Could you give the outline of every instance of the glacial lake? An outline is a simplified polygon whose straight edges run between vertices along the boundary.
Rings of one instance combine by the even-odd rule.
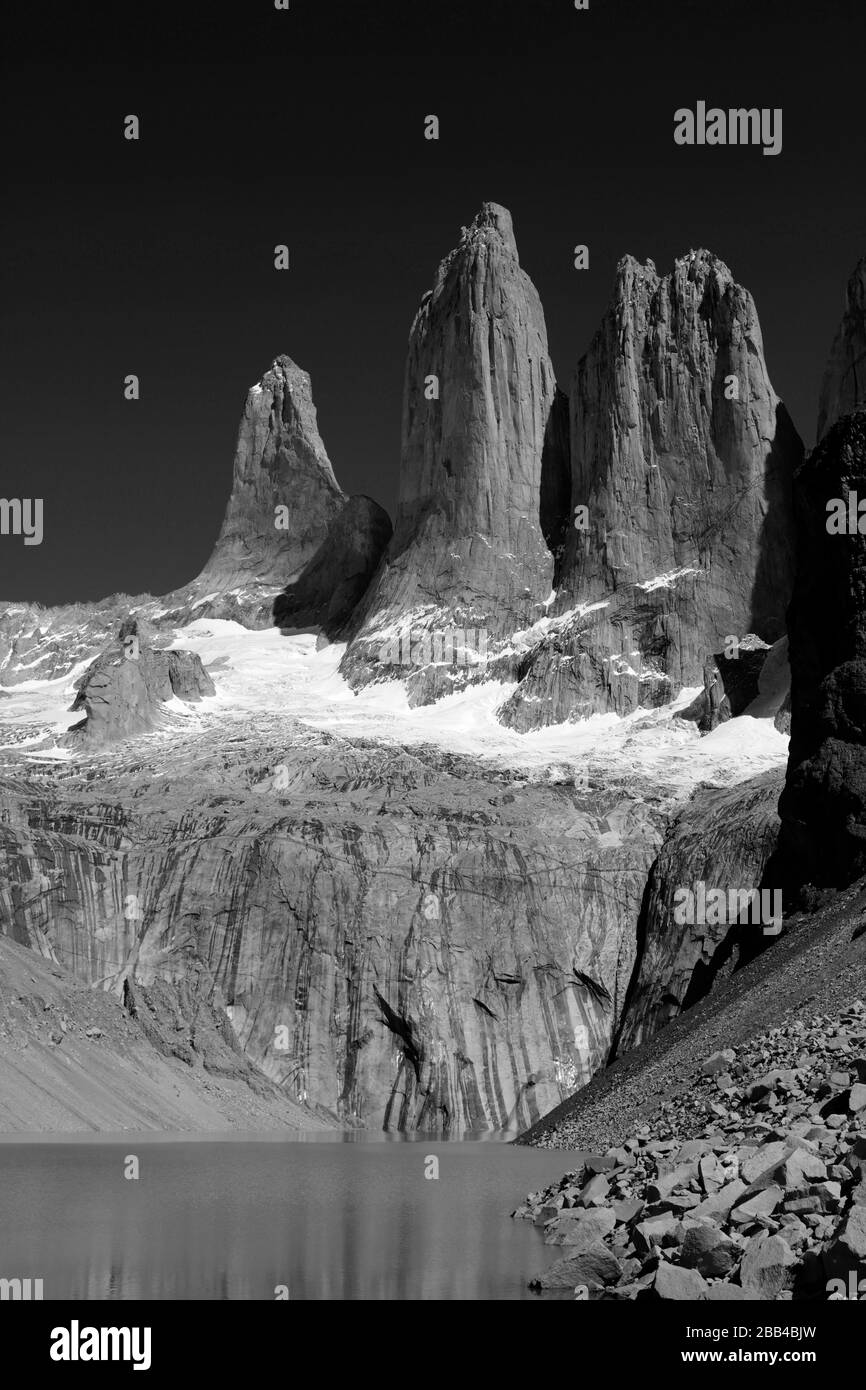
[[[529,1191],[548,1185],[577,1163],[578,1155],[517,1147],[490,1138],[444,1142],[432,1139],[312,1134],[306,1138],[156,1139],[150,1135],[0,1143],[0,1277],[42,1279],[44,1299],[274,1300],[277,1286],[287,1286],[290,1300],[515,1300],[536,1298],[527,1281],[564,1253],[544,1244],[539,1229],[509,1215]],[[139,1179],[124,1178],[127,1156],[138,1158]]]

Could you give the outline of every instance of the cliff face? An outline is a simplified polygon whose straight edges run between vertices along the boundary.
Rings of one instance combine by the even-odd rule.
[[[855,267],[847,287],[845,312],[832,346],[821,389],[817,430],[817,436],[819,443],[835,422],[845,416],[866,407],[866,256]]]
[[[866,414],[861,412],[843,418],[832,426],[799,472],[795,483],[798,535],[798,573],[789,615],[789,638],[791,673],[791,740],[786,785],[778,806],[783,825],[780,850],[785,881],[793,889],[805,883],[842,887],[866,871],[866,537],[857,530],[857,500],[866,498]],[[844,508],[844,529],[837,533],[829,506],[836,498]]]
[[[0,827],[0,932],[69,968],[79,979],[115,990],[181,984],[201,965],[220,992],[243,1052],[288,1091],[356,1124],[389,1129],[497,1129],[530,1124],[602,1066],[619,1022],[636,951],[635,927],[646,877],[661,838],[661,817],[633,794],[535,785],[452,760],[450,768],[395,750],[366,749],[284,728],[270,746],[234,721],[215,749],[213,729],[169,751],[151,739],[134,740],[59,778],[49,771],[4,783]]]
[[[760,888],[766,867],[776,847],[779,831],[777,804],[783,778],[781,768],[732,787],[698,788],[668,831],[650,873],[640,930],[641,948],[638,971],[632,987],[617,1051],[621,1054],[641,1044],[710,991],[719,977],[724,977],[742,957],[749,958],[760,944],[764,926],[750,920],[757,912],[750,907],[742,925],[728,910],[731,891],[746,893]],[[725,893],[725,912],[698,912],[698,884],[704,884],[704,897],[715,889]],[[695,912],[682,912],[683,889],[695,894]],[[767,898],[763,904],[772,909],[775,900]],[[738,896],[737,905],[744,908],[747,900]]]
[[[534,286],[520,266],[509,212],[496,204],[487,202],[439,268],[433,288],[425,297],[411,329],[404,388],[400,495],[394,535],[384,565],[361,608],[342,670],[355,685],[393,673],[378,662],[382,641],[403,631],[436,631],[453,626],[485,631],[491,654],[501,640],[542,615],[551,591],[555,563],[542,532],[542,471],[545,460],[545,511],[556,512],[565,464],[553,457],[560,439],[555,416],[560,412],[542,308]],[[425,699],[424,681],[416,682],[415,699]],[[555,533],[559,522],[547,515],[547,530]]]
[[[679,259],[668,277],[627,257],[619,264],[613,302],[574,378],[571,394],[572,523],[562,563],[561,588],[549,622],[524,662],[522,682],[501,713],[505,723],[521,730],[610,708],[625,714],[640,705],[664,704],[684,686],[701,684],[705,658],[722,647],[727,637],[753,633],[770,643],[781,637],[793,574],[791,480],[803,448],[769,381],[754,301],[720,260],[701,250]]]

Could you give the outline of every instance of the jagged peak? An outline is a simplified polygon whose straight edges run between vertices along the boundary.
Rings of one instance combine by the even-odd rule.
[[[636,280],[646,282],[653,288],[664,278],[682,277],[690,281],[702,284],[713,274],[724,287],[735,284],[734,276],[726,263],[707,248],[693,248],[674,259],[673,269],[667,277],[658,272],[655,262],[648,258],[645,263],[627,253],[618,262],[616,272],[616,295],[618,296]]]
[[[284,399],[305,410],[309,408],[315,416],[315,408],[312,396],[312,381],[309,373],[302,368],[287,354],[282,354],[274,358],[270,366],[249,390],[247,397],[247,411],[262,409],[262,397]]]
[[[306,382],[310,382],[310,375],[287,354],[281,354],[274,358],[270,366],[260,379],[257,385],[264,385],[271,378],[275,377],[286,382],[293,380],[302,380]]]
[[[519,265],[519,259],[511,215],[505,207],[495,202],[485,201],[468,226],[462,226],[458,243],[441,261],[438,268],[434,290],[428,291],[422,299],[422,309],[435,292],[435,288],[441,286],[455,261],[478,248],[480,244],[495,245]]]
[[[517,258],[518,253],[510,211],[502,205],[492,201],[485,201],[468,228],[463,229],[463,239],[467,241],[481,233],[496,232],[508,250]]]
[[[691,248],[680,256],[675,258],[675,268],[682,265],[691,269],[713,271],[733,278],[732,273],[726,263],[712,251],[704,247]]]
[[[862,312],[866,303],[866,254],[857,263],[849,279],[846,289],[846,311],[850,313],[858,310]]]

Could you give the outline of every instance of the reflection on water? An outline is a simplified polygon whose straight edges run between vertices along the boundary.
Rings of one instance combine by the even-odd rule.
[[[0,1144],[0,1277],[43,1278],[45,1299],[273,1299],[277,1285],[287,1285],[291,1299],[528,1299],[527,1280],[563,1252],[544,1245],[537,1229],[508,1215],[527,1193],[561,1176],[573,1157],[493,1143],[453,1142],[322,1142],[321,1135],[301,1141],[190,1142],[154,1143],[128,1136],[120,1143]],[[124,1178],[124,1158],[138,1155],[140,1179]],[[439,1179],[425,1179],[429,1155],[438,1158]]]

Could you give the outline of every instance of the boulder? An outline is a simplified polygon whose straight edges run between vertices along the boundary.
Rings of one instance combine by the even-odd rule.
[[[668,1300],[683,1301],[694,1301],[706,1299],[708,1294],[708,1285],[697,1269],[677,1267],[663,1260],[659,1264],[653,1285],[653,1291],[657,1297]]]
[[[715,1226],[703,1225],[690,1228],[686,1232],[680,1255],[681,1262],[685,1267],[697,1269],[702,1276],[715,1278],[724,1277],[732,1269],[739,1255],[739,1251],[732,1241]]]
[[[794,1278],[794,1269],[799,1261],[782,1236],[754,1236],[746,1248],[740,1268],[740,1284],[751,1297],[758,1299],[775,1299],[782,1290],[790,1287]]]
[[[68,745],[103,745],[154,730],[165,723],[167,702],[175,698],[190,703],[215,694],[215,688],[197,654],[184,651],[153,649],[136,620],[130,619],[122,625],[116,638],[90,666],[77,683],[77,693],[71,708],[72,712],[85,711],[83,720],[70,728],[64,739]]]
[[[616,1218],[611,1208],[574,1209],[549,1222],[545,1228],[545,1243],[576,1247],[576,1253],[584,1251],[605,1238],[616,1226]]]
[[[592,1289],[616,1283],[622,1273],[620,1264],[607,1247],[599,1242],[576,1255],[568,1254],[530,1282],[530,1287],[540,1289],[556,1289],[571,1288],[583,1284]]]

